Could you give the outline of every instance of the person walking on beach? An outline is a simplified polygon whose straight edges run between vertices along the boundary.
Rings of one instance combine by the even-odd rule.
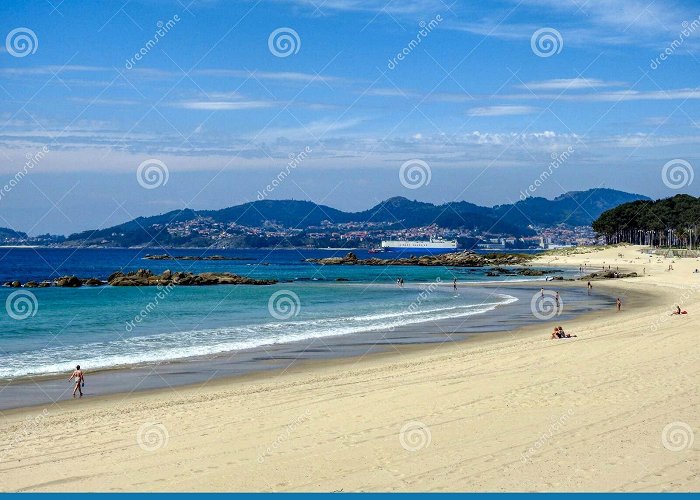
[[[590,281],[588,281],[587,286],[588,295],[592,294],[591,293],[592,287],[592,285]]]
[[[560,304],[560,299],[559,292],[556,292],[555,296],[555,300],[557,309],[558,311]]]
[[[622,302],[620,298],[618,297],[616,300],[617,313],[621,311]]]
[[[75,386],[73,392],[73,397],[76,398],[76,392],[79,392],[81,399],[83,395],[82,390],[82,386],[84,386],[84,372],[80,369],[80,365],[77,365],[75,370],[72,373],[68,380],[75,380]]]
[[[544,292],[544,288],[541,288],[540,294],[541,292],[541,297],[543,298],[545,293]]]

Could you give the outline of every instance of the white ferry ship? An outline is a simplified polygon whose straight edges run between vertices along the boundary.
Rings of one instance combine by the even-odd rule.
[[[386,250],[415,250],[438,251],[449,251],[457,249],[457,240],[447,240],[440,238],[431,238],[427,241],[419,240],[385,240],[381,242],[381,247]]]

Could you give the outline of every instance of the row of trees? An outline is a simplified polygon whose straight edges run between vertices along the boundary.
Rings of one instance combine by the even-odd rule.
[[[626,243],[659,246],[671,246],[697,248],[700,243],[700,199],[689,195],[680,194],[673,197],[654,201],[650,200],[641,200],[623,204],[617,207],[606,211],[592,224],[593,229],[609,244],[620,243]]]

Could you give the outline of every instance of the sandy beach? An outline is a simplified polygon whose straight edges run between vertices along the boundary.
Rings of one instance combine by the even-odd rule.
[[[410,349],[338,361],[312,362],[287,370],[158,391],[93,398],[4,412],[0,418],[0,488],[4,491],[613,491],[696,491],[700,489],[700,349],[696,343],[700,324],[698,259],[668,259],[640,254],[639,247],[623,247],[540,258],[546,265],[603,266],[638,272],[641,277],[592,282],[594,286],[620,296],[624,306],[586,315],[562,325],[577,338],[552,340],[548,337],[557,319],[478,341]],[[566,286],[585,287],[585,283],[555,284],[565,301]],[[671,316],[675,303],[688,311],[688,315]]]

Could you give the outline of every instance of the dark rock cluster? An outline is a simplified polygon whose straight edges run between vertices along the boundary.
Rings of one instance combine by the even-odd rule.
[[[216,285],[268,285],[277,283],[277,280],[264,280],[245,277],[226,272],[206,272],[197,274],[189,272],[174,272],[167,270],[160,275],[154,274],[149,270],[141,269],[137,271],[127,273],[115,272],[104,281],[94,278],[79,278],[75,276],[64,276],[51,281],[29,281],[23,284],[19,281],[6,282],[3,286],[17,288],[21,287],[32,288],[50,287],[51,286],[69,288],[75,288],[83,286],[101,286],[105,285],[118,286],[145,286],[170,285],[193,286]]]
[[[530,260],[531,256],[520,254],[479,254],[468,251],[394,258],[382,258],[374,257],[360,260],[354,253],[350,252],[342,257],[333,257],[313,259],[305,259],[308,262],[324,265],[363,265],[386,266],[434,266],[457,267],[479,267],[495,265],[517,265],[522,264]]]
[[[595,272],[581,277],[580,280],[585,281],[589,281],[611,279],[638,277],[638,274],[635,272],[627,273],[623,273],[616,271],[609,270],[607,271],[599,272]]]
[[[262,280],[245,277],[226,272],[206,272],[197,274],[189,272],[174,272],[167,270],[160,275],[154,274],[149,270],[139,269],[140,270],[128,273],[116,272],[109,276],[107,280],[108,284],[114,286],[155,286],[160,285],[165,286],[170,285],[197,286],[227,284],[232,285],[268,285],[276,283],[276,280]]]
[[[152,260],[175,260],[198,261],[221,261],[244,260],[254,260],[256,259],[245,257],[228,257],[220,255],[204,256],[175,256],[166,254],[153,255],[149,254],[145,256],[144,255],[143,259]]]

